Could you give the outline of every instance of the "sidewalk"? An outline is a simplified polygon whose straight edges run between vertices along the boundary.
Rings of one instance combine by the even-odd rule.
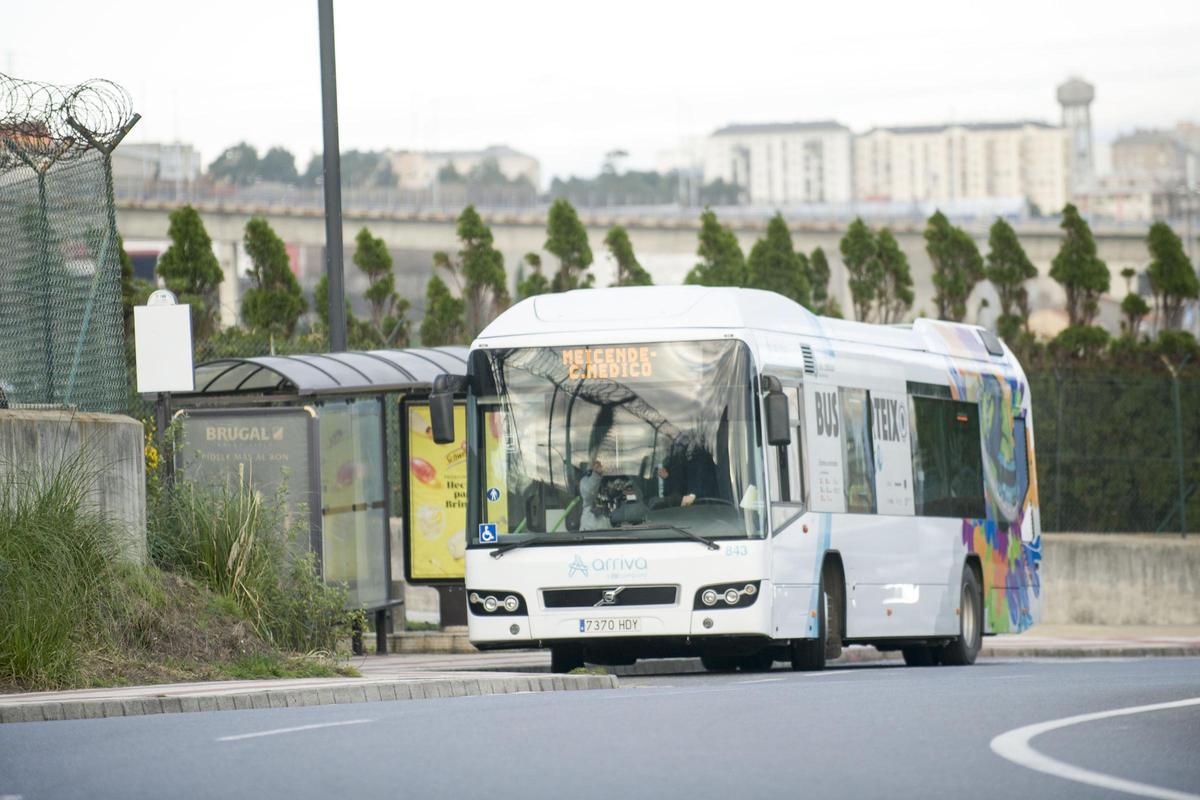
[[[0,695],[0,723],[236,709],[273,708],[527,692],[617,688],[617,676],[676,674],[704,671],[698,659],[667,659],[642,661],[628,667],[610,668],[610,675],[549,675],[549,652],[524,650],[483,653],[396,653],[382,656],[368,655],[348,661],[362,673],[362,678],[232,681]],[[1200,656],[1200,626],[1132,627],[1043,625],[1025,634],[988,637],[984,642],[981,658],[1046,658]],[[849,647],[837,664],[901,659],[898,652],[881,653],[870,647]]]

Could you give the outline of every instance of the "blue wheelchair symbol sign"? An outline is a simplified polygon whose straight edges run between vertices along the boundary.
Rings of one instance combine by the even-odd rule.
[[[486,494],[487,500],[491,502],[497,502],[500,498],[500,491],[497,487],[492,487],[488,489]]]
[[[478,527],[478,533],[480,544],[489,544],[498,542],[498,535],[496,523],[481,523]]]

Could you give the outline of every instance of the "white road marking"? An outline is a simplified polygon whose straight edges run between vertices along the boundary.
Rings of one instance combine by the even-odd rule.
[[[219,737],[216,741],[225,742],[270,736],[317,729],[362,724],[373,722],[373,719],[356,719],[352,720],[313,724],[234,735]]]
[[[738,681],[734,683],[739,685],[758,684],[783,681],[785,679],[781,677],[776,677],[774,678],[766,678]]]
[[[1125,793],[1162,800],[1200,800],[1200,795],[1155,786],[1104,774],[1065,763],[1039,753],[1031,747],[1030,741],[1037,736],[1047,732],[1082,723],[1116,717],[1200,705],[1200,697],[1185,700],[1111,710],[1074,716],[1021,727],[998,735],[990,743],[991,749],[998,755],[1021,766],[1069,780]]]

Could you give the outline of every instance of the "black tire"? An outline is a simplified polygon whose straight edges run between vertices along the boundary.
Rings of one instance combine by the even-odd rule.
[[[928,667],[937,665],[934,657],[933,648],[926,646],[901,647],[902,654],[906,665],[912,667]]]
[[[826,608],[828,604],[827,589],[827,583],[823,570],[818,597],[822,600],[818,604],[817,614],[818,626],[818,634],[816,638],[810,639],[793,639],[790,648],[790,659],[793,671],[818,671],[824,669],[826,658],[827,630],[827,621]]]
[[[983,607],[982,588],[974,570],[969,566],[964,566],[959,608],[960,627],[959,636],[954,640],[941,648],[941,660],[945,665],[964,666],[974,664],[982,645],[983,617]]]
[[[582,648],[568,645],[551,646],[551,672],[559,674],[565,674],[584,666],[584,657]]]
[[[822,590],[824,594],[824,605],[826,614],[824,656],[826,663],[842,656],[842,635],[845,619],[844,584],[838,570],[826,563],[824,570],[825,574],[822,581]]]
[[[731,672],[735,670],[737,666],[737,661],[736,657],[728,655],[704,654],[700,659],[703,666],[708,672]]]

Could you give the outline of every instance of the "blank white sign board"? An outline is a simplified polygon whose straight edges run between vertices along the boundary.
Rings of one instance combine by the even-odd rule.
[[[190,392],[194,390],[194,383],[190,305],[169,305],[135,306],[134,321],[137,389],[142,394],[170,392]]]

